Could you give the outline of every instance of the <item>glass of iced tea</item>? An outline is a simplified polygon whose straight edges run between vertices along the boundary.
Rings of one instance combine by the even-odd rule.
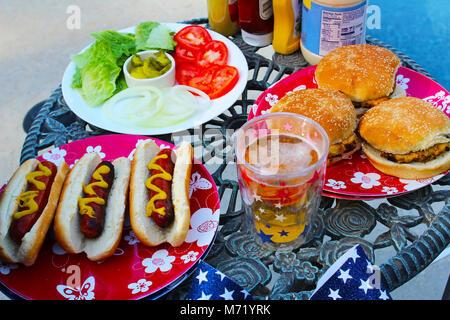
[[[321,126],[312,120],[297,114],[283,112],[281,113],[270,113],[254,118],[243,125],[235,135],[235,151],[239,184],[245,210],[245,222],[243,226],[244,230],[254,233],[256,241],[271,250],[291,250],[297,248],[309,240],[309,231],[312,218],[317,212],[320,202],[327,161],[329,143],[327,134]]]

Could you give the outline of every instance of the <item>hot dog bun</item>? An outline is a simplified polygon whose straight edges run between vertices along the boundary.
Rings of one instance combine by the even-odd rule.
[[[84,237],[81,231],[80,226],[81,217],[79,213],[78,202],[78,197],[82,197],[83,192],[82,185],[87,185],[95,168],[101,161],[100,156],[96,153],[88,153],[83,156],[75,165],[70,172],[65,182],[58,207],[56,213],[54,225],[54,232],[56,240],[61,247],[69,253],[75,254],[85,252],[89,260],[96,261],[102,260],[112,255],[120,241],[123,226],[130,174],[130,162],[127,158],[123,157],[118,158],[112,162],[115,170],[115,176],[108,199],[106,201],[106,215],[104,228],[100,236],[94,239],[88,239]]]
[[[59,167],[52,186],[47,204],[40,216],[31,229],[23,238],[20,244],[12,240],[9,234],[9,229],[13,218],[12,217],[17,210],[18,206],[16,199],[25,189],[27,185],[25,176],[36,168],[39,162],[37,159],[29,159],[22,164],[16,171],[9,182],[0,198],[0,257],[3,261],[11,263],[21,263],[27,266],[34,264],[43,243],[48,230],[53,220],[58,201],[64,181],[69,170],[67,165],[64,161]]]
[[[148,246],[156,246],[162,243],[167,242],[175,247],[181,245],[186,238],[190,223],[189,188],[193,157],[193,151],[192,146],[188,143],[183,143],[176,151],[176,159],[172,183],[172,197],[174,208],[174,221],[170,226],[162,228],[155,223],[152,218],[146,215],[146,206],[149,200],[148,191],[145,185],[146,180],[150,177],[150,172],[147,167],[148,163],[157,155],[160,149],[153,140],[149,139],[138,144],[134,155],[131,172],[130,187],[130,220],[133,231],[139,240],[144,244]]]

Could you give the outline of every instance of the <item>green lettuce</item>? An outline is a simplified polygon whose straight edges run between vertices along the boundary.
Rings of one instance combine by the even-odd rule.
[[[72,60],[78,68],[83,69],[83,67],[91,62],[96,60],[103,59],[109,60],[114,63],[118,60],[114,55],[112,51],[111,46],[106,42],[101,40],[97,40],[88,48],[84,51],[78,54],[71,57]]]
[[[138,25],[136,29],[136,46],[137,50],[141,51],[148,50],[160,50],[173,51],[177,43],[173,39],[173,32],[166,27],[165,25],[154,22],[148,21],[150,22],[144,22]]]
[[[172,38],[174,34],[164,25],[152,21],[140,23],[136,30],[136,35],[131,33],[121,33],[112,30],[108,30],[91,34],[96,40],[91,46],[84,51],[71,57],[76,67],[75,73],[72,79],[72,88],[78,89],[88,105],[96,106],[101,104],[114,95],[127,87],[122,68],[127,58],[140,51],[154,49],[172,51],[174,50],[176,43]]]
[[[116,81],[122,69],[107,59],[103,59],[87,64],[83,69],[81,79],[82,83],[81,90],[81,94],[88,105],[96,106],[104,102],[114,94],[116,90]]]
[[[146,42],[146,47],[149,49],[160,49],[170,51],[174,50],[177,43],[172,39],[172,33],[165,25],[159,24],[151,31]]]
[[[159,23],[150,21],[146,22],[143,22],[138,25],[136,29],[136,46],[137,50],[142,51],[143,51],[147,50],[146,43],[149,36],[151,32]]]
[[[76,71],[74,75],[72,80],[72,84],[71,87],[74,88],[81,88],[82,86],[82,73],[80,68],[76,66]]]
[[[119,59],[123,56],[127,57],[136,53],[136,35],[129,33],[125,34],[110,30],[99,32],[90,34],[98,40],[104,41],[104,43],[110,46],[112,55],[117,59]]]

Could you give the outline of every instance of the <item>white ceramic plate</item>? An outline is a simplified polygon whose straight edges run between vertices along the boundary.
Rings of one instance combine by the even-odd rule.
[[[114,132],[128,134],[153,135],[158,135],[176,132],[196,127],[210,120],[219,115],[229,108],[241,95],[247,83],[248,77],[248,67],[247,62],[242,52],[232,41],[218,33],[208,30],[213,40],[219,40],[225,43],[229,52],[228,64],[237,68],[239,72],[239,80],[232,90],[222,97],[212,100],[212,104],[208,109],[199,111],[189,118],[184,121],[172,126],[158,128],[122,125],[111,121],[104,116],[102,110],[102,105],[94,107],[89,106],[82,97],[77,89],[71,87],[73,76],[76,70],[75,64],[71,62],[66,69],[63,76],[62,85],[62,90],[63,96],[69,108],[79,117],[85,121],[97,127]],[[163,23],[172,31],[176,32],[188,25],[175,23]],[[135,33],[136,26],[118,31],[121,32]],[[83,51],[90,47],[88,46]]]

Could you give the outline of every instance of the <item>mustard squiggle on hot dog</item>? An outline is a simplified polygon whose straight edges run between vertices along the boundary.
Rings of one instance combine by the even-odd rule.
[[[20,208],[27,208],[27,209],[20,211],[15,212],[13,216],[15,219],[19,219],[24,216],[31,214],[37,211],[39,207],[34,198],[40,193],[37,191],[25,191],[19,195],[16,199]],[[38,167],[39,169],[26,174],[25,178],[30,185],[34,185],[38,190],[44,190],[46,187],[45,183],[44,183],[35,179],[41,176],[49,177],[52,173],[50,169],[39,162]]]
[[[155,163],[158,159],[167,159],[169,155],[165,154],[161,154],[153,158],[148,165],[148,170],[158,170],[162,173],[153,174],[150,178],[146,180],[145,186],[150,190],[156,192],[156,195],[152,197],[149,201],[146,206],[146,214],[149,218],[152,214],[152,212],[156,212],[159,214],[164,216],[166,213],[164,207],[158,208],[155,207],[155,200],[163,200],[167,199],[167,193],[162,190],[158,187],[153,184],[152,181],[157,178],[161,178],[167,181],[171,181],[173,176],[166,171],[160,166]]]
[[[93,188],[95,186],[102,188],[108,188],[108,183],[104,180],[102,175],[108,174],[110,172],[110,168],[106,165],[102,165],[96,170],[94,172],[92,176],[97,181],[87,185],[83,185],[83,190],[86,195],[93,196],[86,198],[79,197],[78,199],[79,211],[81,215],[85,214],[92,218],[95,218],[95,213],[91,206],[87,205],[90,203],[95,203],[99,205],[105,205],[105,200],[99,197],[96,193]]]

